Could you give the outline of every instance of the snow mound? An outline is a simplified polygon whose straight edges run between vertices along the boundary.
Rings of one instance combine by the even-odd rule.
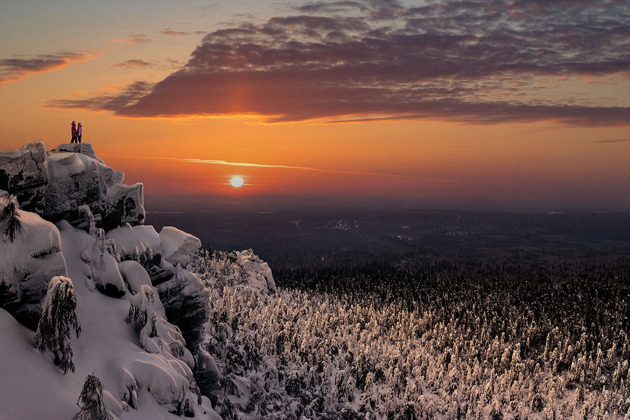
[[[159,234],[160,239],[162,242],[162,255],[164,259],[174,265],[180,264],[184,266],[189,262],[194,255],[201,247],[201,241],[196,237],[171,226],[164,226]]]
[[[98,291],[108,296],[118,298],[125,294],[126,288],[118,266],[118,262],[113,255],[115,247],[112,241],[106,239],[101,228],[96,238],[88,237],[90,238],[84,246],[80,254],[82,261],[87,264],[89,269],[88,280],[89,288],[93,290],[90,284],[94,284]]]
[[[48,283],[52,277],[60,275],[67,276],[66,262],[61,251],[61,243],[59,230],[51,223],[44,220],[38,215],[34,213],[18,210],[17,214],[22,224],[22,230],[18,232],[12,243],[4,233],[0,234],[0,306],[8,311],[21,322],[34,331],[41,313],[41,302],[46,293]],[[4,207],[7,201],[0,199],[0,212]]]
[[[159,265],[161,252],[161,242],[160,237],[153,226],[132,226],[128,223],[127,225],[111,230],[106,233],[106,238],[113,240],[116,245],[116,249],[119,255],[122,260],[133,260],[141,262],[144,266]]]
[[[122,261],[119,265],[119,270],[129,289],[132,294],[138,293],[144,285],[151,286],[151,280],[149,275],[141,265],[135,261],[129,260],[127,261]]]

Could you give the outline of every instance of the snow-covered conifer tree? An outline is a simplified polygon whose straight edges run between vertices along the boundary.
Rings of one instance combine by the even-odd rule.
[[[4,208],[0,214],[0,222],[3,222],[5,225],[5,233],[8,237],[10,242],[13,242],[18,232],[22,231],[22,224],[19,218],[18,209],[18,205],[15,196],[9,194],[5,194],[1,197],[8,203]]]
[[[102,382],[93,374],[89,374],[86,378],[77,403],[81,410],[81,411],[74,416],[72,420],[111,420],[112,416],[108,412],[104,404],[103,399]]]
[[[74,365],[72,361],[73,352],[71,348],[70,339],[71,330],[74,329],[76,337],[80,335],[81,329],[76,312],[76,299],[74,287],[70,278],[62,276],[57,276],[52,278],[48,285],[47,293],[42,304],[42,314],[39,321],[35,338],[36,347],[41,351],[47,348],[54,354],[54,361],[65,373],[69,370],[74,371]]]

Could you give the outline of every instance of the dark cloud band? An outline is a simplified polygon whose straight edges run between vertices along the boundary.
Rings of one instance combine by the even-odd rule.
[[[133,89],[114,97],[52,102],[52,106],[106,109],[122,116],[137,117],[242,114],[260,114],[270,121],[294,121],[314,119],[411,118],[444,119],[469,123],[552,120],[568,124],[591,125],[630,124],[630,108],[620,98],[602,99],[580,78],[619,75],[623,83],[628,83],[630,70],[630,7],[619,1],[559,2],[533,1],[443,1],[409,9],[394,0],[368,2],[340,1],[307,3],[296,8],[297,15],[275,17],[260,25],[249,23],[208,33],[184,67],[151,88]],[[580,95],[542,84],[541,77],[574,78]]]
[[[35,74],[53,71],[60,69],[74,62],[79,62],[86,61],[94,57],[93,55],[84,53],[64,52],[56,54],[47,54],[29,58],[18,58],[0,59],[0,84],[8,82],[21,80]]]

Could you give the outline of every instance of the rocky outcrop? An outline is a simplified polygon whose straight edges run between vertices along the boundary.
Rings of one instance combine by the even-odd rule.
[[[89,228],[91,222],[95,227],[109,230],[126,224],[139,225],[144,223],[145,216],[143,186],[139,183],[131,186],[123,185],[124,174],[109,167],[97,158],[90,143],[76,144],[61,144],[51,151],[46,153],[44,144],[40,142],[27,144],[21,149],[0,152],[0,188],[16,196],[22,209],[35,212],[48,220],[55,221],[63,219],[78,227]],[[90,209],[89,214],[83,205]]]
[[[201,247],[201,241],[196,237],[171,226],[164,226],[159,235],[162,243],[162,255],[164,259],[174,265],[180,264],[184,266],[189,263],[192,258]]]
[[[174,273],[169,280],[163,282],[156,286],[168,318],[170,322],[176,325],[180,328],[189,348],[196,349],[201,342],[203,326],[208,321],[208,312],[209,292],[205,287],[202,281],[196,276],[188,271],[178,266],[173,269]]]
[[[44,213],[44,217],[50,219],[59,219],[83,205],[88,205],[94,214],[98,213],[95,208],[101,197],[105,195],[107,187],[106,179],[111,177],[112,169],[90,157],[76,153],[63,152],[51,154],[48,158],[50,181],[46,187],[46,199]]]
[[[28,143],[22,149],[18,149],[6,151],[0,151],[0,189],[4,190],[16,196],[20,205],[23,210],[35,212],[39,214],[43,214],[44,206],[45,187],[48,183],[48,177],[46,153],[44,142]]]
[[[126,225],[106,232],[106,238],[113,240],[116,246],[116,251],[121,260],[133,260],[138,262],[146,269],[150,269],[161,264],[161,242],[160,237],[152,225],[141,226],[133,226],[126,224]]]
[[[97,158],[92,146],[90,143],[62,143],[50,152],[55,153],[67,152],[80,153],[86,155],[103,163],[103,161]]]
[[[247,250],[239,251],[236,252],[238,264],[244,269],[247,274],[248,285],[262,292],[269,293],[273,293],[277,292],[275,282],[270,268],[267,263],[262,260],[255,254],[254,255],[252,248]]]
[[[131,186],[123,185],[114,185],[107,190],[107,193],[101,202],[101,206],[100,210],[102,217],[102,221],[101,225],[104,229],[108,230],[128,223],[132,225],[139,225],[144,223],[145,217],[143,186],[140,182]]]
[[[169,321],[180,328],[189,348],[195,351],[200,340],[202,329],[208,317],[208,292],[203,283],[197,276],[182,268],[181,263],[187,263],[201,245],[200,241],[194,236],[172,227],[164,227],[159,235],[152,226],[133,226],[128,225],[108,231],[105,240],[110,241],[117,256],[122,260],[119,267],[124,279],[133,293],[149,281],[157,289]],[[144,275],[129,276],[132,271],[140,271],[146,270]],[[133,284],[133,278],[142,279],[141,283]],[[167,255],[171,259],[161,258]]]
[[[61,251],[60,233],[56,226],[32,212],[18,211],[19,219],[22,224],[22,230],[18,232],[12,243],[5,234],[0,235],[0,307],[11,313],[16,319],[29,328],[35,330],[41,313],[41,302],[46,294],[48,282],[55,276],[67,276],[66,262]],[[6,203],[0,199],[0,212]]]

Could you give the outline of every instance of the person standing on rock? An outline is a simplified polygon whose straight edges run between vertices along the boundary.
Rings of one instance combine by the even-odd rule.
[[[82,135],[82,123],[80,122],[78,123],[77,132],[77,137],[78,143],[81,143]]]
[[[75,121],[72,121],[71,126],[71,132],[72,136],[71,139],[71,143],[76,143],[77,141],[77,132],[76,125]]]

